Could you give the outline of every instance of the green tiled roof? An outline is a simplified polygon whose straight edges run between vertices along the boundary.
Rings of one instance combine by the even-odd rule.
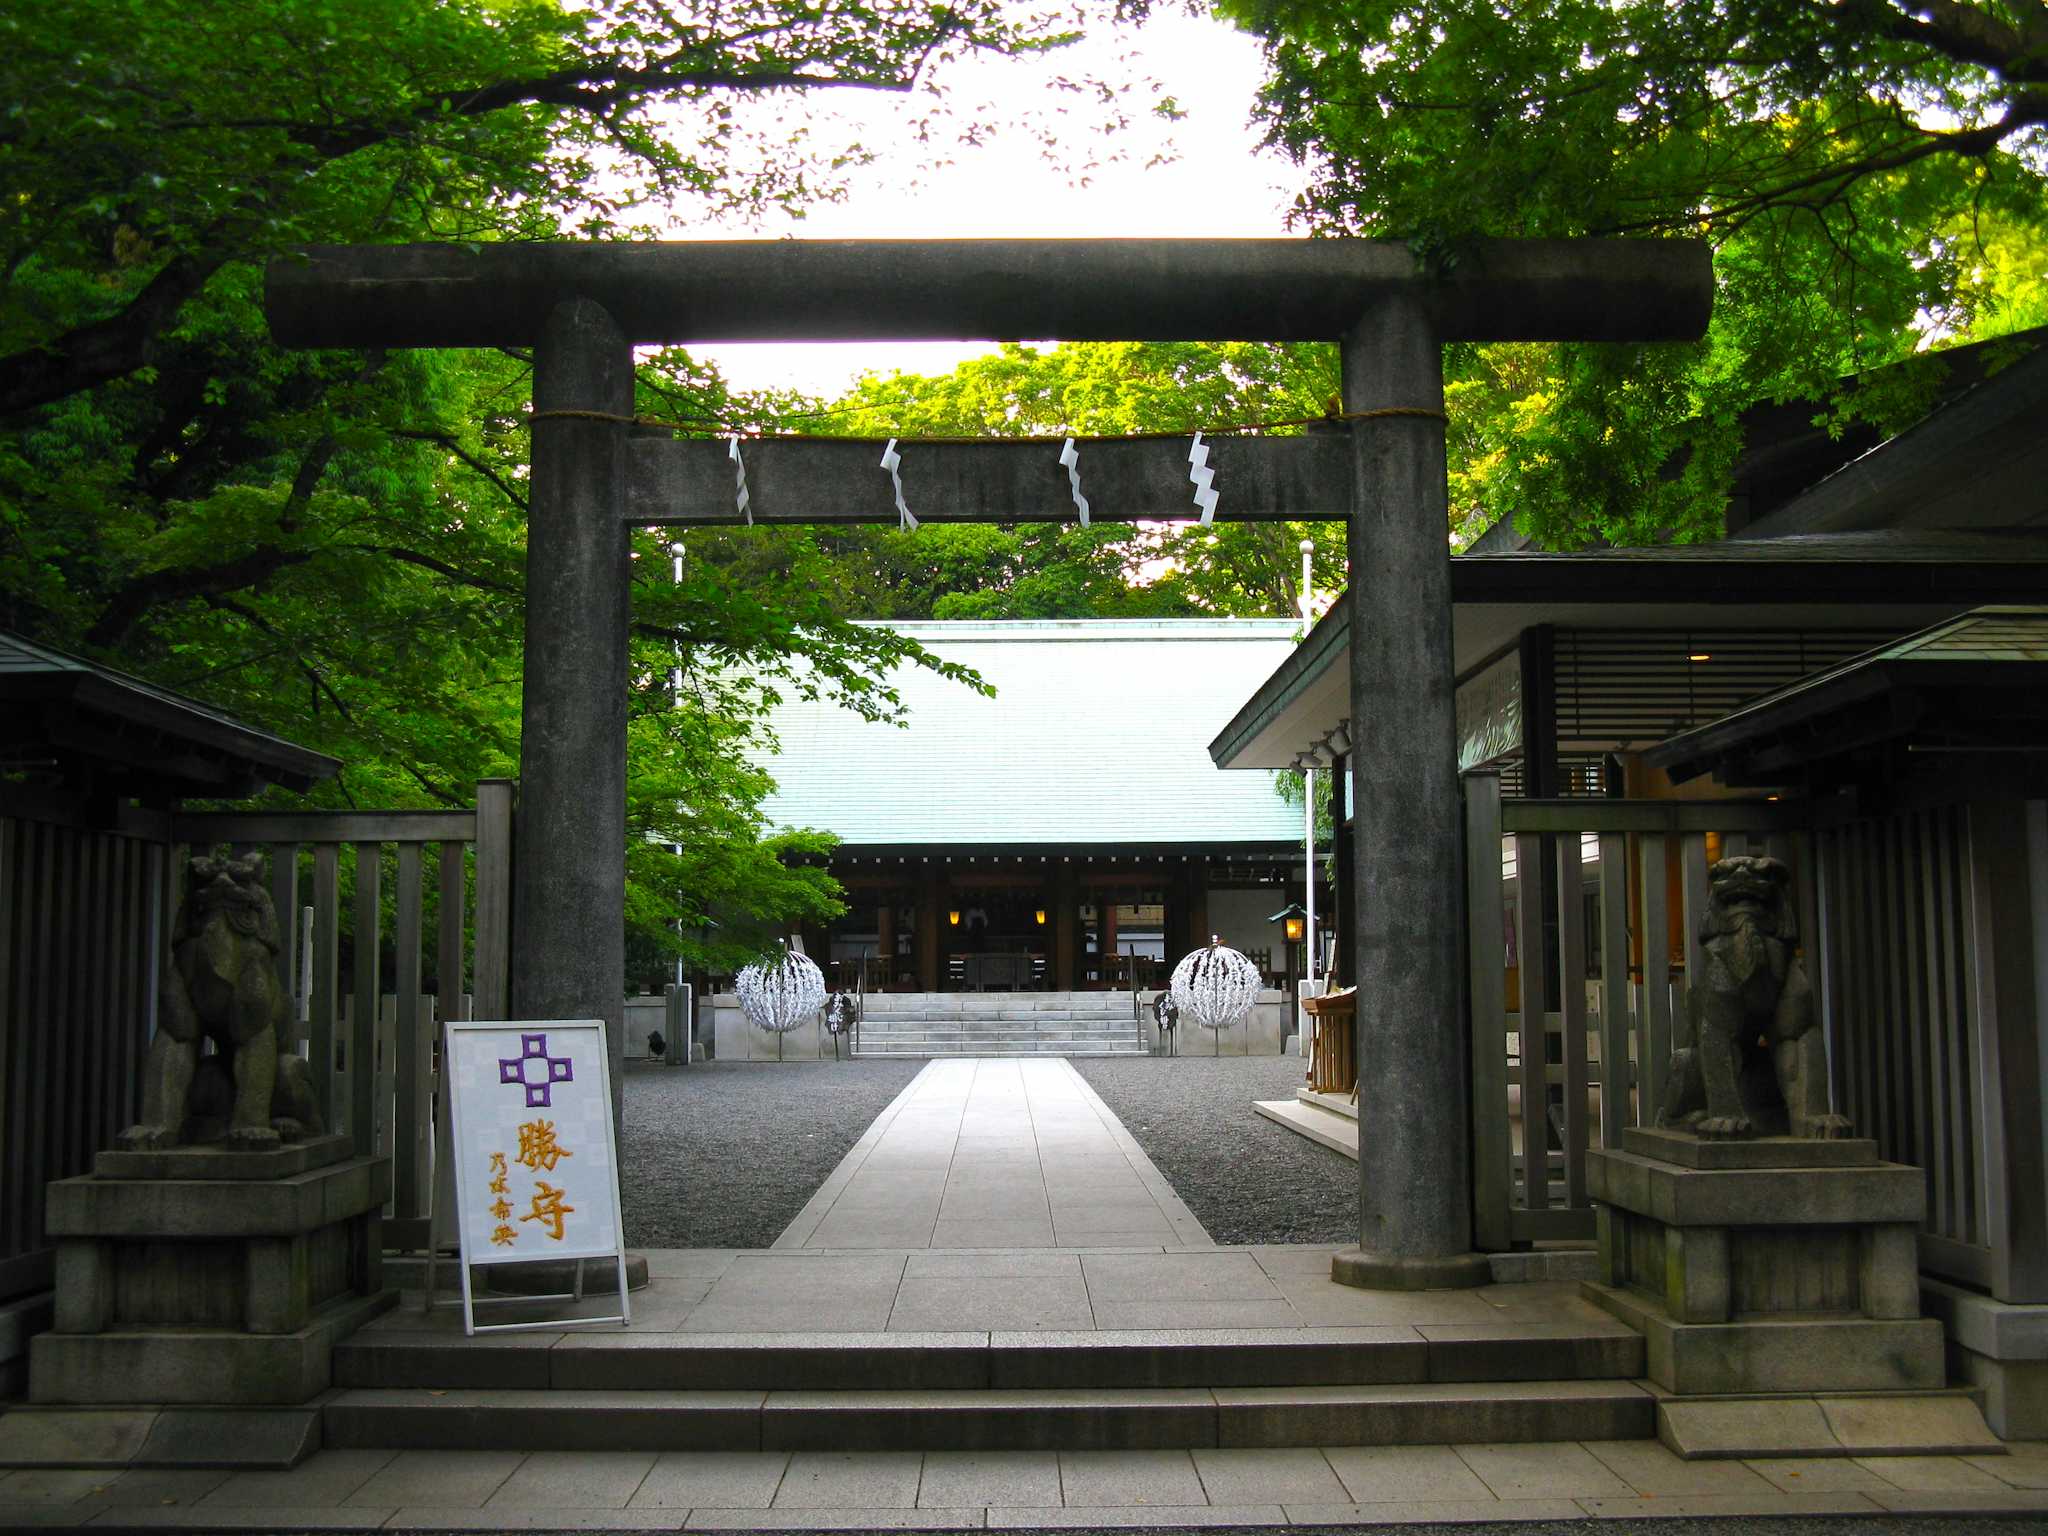
[[[892,625],[943,658],[972,667],[998,691],[990,699],[920,669],[904,668],[891,678],[908,708],[907,728],[873,724],[830,704],[787,700],[772,715],[782,752],[766,763],[779,785],[765,807],[772,823],[831,831],[850,846],[957,845],[962,846],[1283,843],[1300,839],[1300,811],[1277,798],[1268,772],[1221,772],[1210,760],[1206,744],[1293,648],[1297,627],[1290,619],[925,622]]]

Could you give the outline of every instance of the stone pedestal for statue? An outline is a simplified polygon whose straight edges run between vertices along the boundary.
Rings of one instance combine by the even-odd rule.
[[[100,1153],[94,1173],[50,1184],[46,1230],[56,1245],[54,1327],[31,1342],[30,1397],[36,1404],[300,1404],[329,1387],[331,1347],[396,1300],[381,1284],[379,1220],[392,1185],[389,1159],[351,1157],[348,1138],[330,1134],[268,1150],[198,1147]]]
[[[1871,1140],[1773,1137],[1722,1141],[1673,1130],[1630,1129],[1623,1150],[1588,1152],[1588,1187],[1597,1205],[1602,1281],[1583,1283],[1587,1297],[1647,1337],[1648,1377],[1671,1394],[1830,1393],[1940,1389],[1946,1377],[1940,1322],[1921,1319],[1916,1240],[1926,1198],[1921,1170],[1879,1160]]]

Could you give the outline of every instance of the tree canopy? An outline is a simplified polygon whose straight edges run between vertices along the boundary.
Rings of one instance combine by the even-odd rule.
[[[55,0],[0,16],[0,625],[198,695],[350,765],[316,803],[390,806],[466,802],[478,777],[516,772],[530,358],[509,353],[281,351],[270,343],[260,310],[261,260],[302,243],[627,236],[698,209],[800,207],[861,153],[759,109],[779,97],[851,89],[910,92],[959,55],[1047,48],[1067,36],[1065,20],[984,0],[935,7],[913,0],[807,7],[743,0],[700,13],[655,0],[223,0],[182,8],[141,0]],[[785,863],[757,813],[767,780],[739,754],[777,689],[826,690],[879,717],[896,707],[881,678],[895,662],[932,660],[887,632],[853,626],[815,585],[730,580],[716,561],[687,561],[678,585],[657,535],[636,540],[631,924],[642,955],[692,937],[709,909],[780,922],[835,910],[823,874]],[[641,367],[641,408],[713,421],[739,409],[718,378],[673,353]],[[743,939],[727,927],[725,950],[698,957],[729,964]]]
[[[2036,0],[1575,0],[1540,6],[1498,0],[1219,0],[1220,11],[1264,40],[1269,71],[1259,110],[1269,137],[1313,172],[1297,215],[1309,228],[1411,240],[1425,262],[1454,263],[1473,236],[1704,235],[1715,243],[1719,291],[1711,335],[1697,346],[1459,349],[1452,366],[1454,424],[1462,390],[1469,428],[1465,516],[1480,522],[1511,513],[1548,542],[1707,536],[1719,529],[1741,410],[1758,401],[1815,400],[1830,408],[1888,412],[1894,425],[1925,399],[1935,368],[1918,372],[1922,387],[1837,395],[1839,379],[1942,341],[2038,324],[2048,217],[2048,9]]]

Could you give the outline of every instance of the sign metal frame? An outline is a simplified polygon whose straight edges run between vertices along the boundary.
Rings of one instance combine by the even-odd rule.
[[[452,1218],[465,1336],[494,1331],[537,1331],[615,1323],[630,1327],[630,1310],[619,1178],[619,1147],[609,1079],[609,1058],[603,1020],[450,1020],[444,1021],[438,1102],[440,1130],[435,1143],[439,1169],[430,1223],[425,1294],[427,1309],[456,1302],[436,1300],[436,1267]],[[454,1150],[461,1146],[461,1096],[454,1090],[456,1035],[487,1030],[520,1032],[581,1032],[596,1036],[598,1073],[596,1091],[603,1108],[604,1132],[610,1156],[612,1240],[608,1249],[575,1257],[575,1282],[570,1291],[532,1295],[478,1297],[473,1294],[472,1266],[562,1262],[548,1253],[519,1256],[471,1253],[466,1222],[459,1218],[473,1194],[472,1176]],[[475,1311],[479,1306],[583,1300],[585,1264],[609,1258],[615,1266],[619,1306],[616,1314],[478,1324]]]

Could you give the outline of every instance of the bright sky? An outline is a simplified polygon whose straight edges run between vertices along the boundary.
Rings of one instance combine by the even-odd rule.
[[[815,205],[801,222],[762,229],[696,226],[682,234],[708,238],[887,238],[1280,236],[1300,177],[1284,158],[1258,151],[1249,113],[1261,70],[1256,43],[1215,20],[1163,13],[1121,41],[1134,62],[1120,65],[1113,45],[1091,39],[1041,59],[984,61],[948,74],[953,100],[962,107],[985,99],[1024,110],[1049,98],[1045,83],[1056,75],[1149,73],[1187,114],[1171,124],[1145,115],[1099,148],[1120,152],[1118,161],[1072,171],[1046,163],[1039,144],[1023,131],[998,132],[982,146],[957,148],[949,165],[917,171],[932,151],[909,141],[901,126],[910,109],[901,98],[879,96],[816,102],[816,110],[853,125],[852,134],[878,153],[877,163],[856,174],[844,203]],[[863,371],[944,373],[959,361],[994,349],[991,344],[870,342],[827,344],[735,344],[692,348],[741,389],[793,387],[821,397],[840,393]],[[1078,164],[1088,158],[1085,145],[1070,157]],[[1178,158],[1147,166],[1159,154]],[[1092,122],[1077,105],[1077,122]]]

